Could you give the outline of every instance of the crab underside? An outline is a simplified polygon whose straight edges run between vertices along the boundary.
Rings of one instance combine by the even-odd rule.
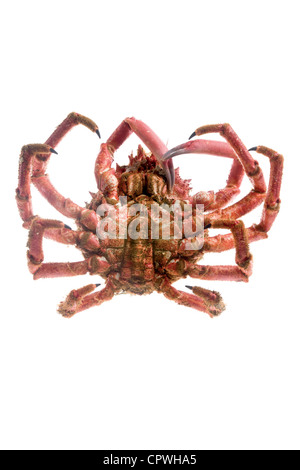
[[[28,265],[34,279],[83,275],[88,273],[105,279],[105,286],[100,290],[95,289],[101,284],[93,283],[71,292],[58,308],[59,313],[67,317],[111,299],[115,294],[126,292],[141,295],[157,291],[179,304],[194,308],[207,313],[212,317],[220,314],[225,308],[220,294],[197,286],[186,286],[189,291],[181,291],[172,286],[175,281],[188,277],[204,280],[247,281],[252,272],[252,258],[248,243],[266,238],[280,208],[280,190],[283,166],[283,157],[275,151],[263,146],[247,149],[229,124],[208,125],[198,128],[191,136],[189,141],[170,150],[163,143],[147,125],[133,118],[126,118],[101,147],[95,163],[95,175],[98,189],[86,207],[81,207],[57,192],[46,173],[48,161],[55,148],[68,131],[78,124],[82,124],[100,136],[98,126],[91,120],[77,113],[71,113],[57,128],[44,144],[32,144],[24,146],[21,151],[19,170],[19,182],[16,194],[17,205],[25,228],[29,229],[28,252]],[[232,165],[226,186],[218,191],[199,192],[193,195],[188,181],[181,179],[178,170],[174,171],[173,158],[177,155],[189,153],[213,155],[232,159]],[[81,250],[84,260],[78,262],[60,263],[45,263],[42,246],[44,237],[66,244],[74,245]],[[33,214],[31,199],[31,182],[62,215],[75,220],[78,228],[73,230],[62,222],[42,218]],[[131,155],[127,166],[112,168],[114,153],[132,133],[136,134],[149,150],[148,154],[140,145],[136,156]],[[235,248],[235,265],[210,266],[198,264],[206,252],[222,252]],[[252,158],[251,150],[263,155],[270,160],[270,176],[268,189],[258,162]],[[240,218],[254,209],[263,203],[262,217],[259,223],[247,228]],[[239,193],[244,174],[248,176],[253,188],[250,193],[234,204],[230,203]],[[194,138],[209,133],[219,133],[226,140],[222,142]],[[212,229],[224,229],[226,233],[211,236]]]

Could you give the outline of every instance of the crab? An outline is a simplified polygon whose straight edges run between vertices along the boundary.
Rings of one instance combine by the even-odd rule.
[[[156,291],[178,304],[193,308],[215,318],[225,309],[221,294],[198,286],[186,285],[187,291],[178,290],[171,284],[182,278],[247,282],[252,272],[252,257],[248,244],[266,238],[280,208],[280,191],[283,167],[283,156],[266,146],[254,147],[248,150],[229,124],[206,125],[195,130],[187,142],[169,150],[154,132],[144,123],[134,118],[127,118],[119,125],[106,142],[101,144],[95,165],[95,174],[98,191],[91,194],[92,198],[90,203],[82,207],[60,194],[52,185],[46,170],[51,155],[57,153],[55,148],[66,134],[76,125],[81,124],[100,137],[98,126],[89,118],[73,112],[60,124],[44,144],[31,144],[22,146],[19,165],[19,176],[16,200],[23,225],[29,232],[27,257],[29,269],[35,279],[84,275],[89,274],[105,280],[105,286],[98,291],[99,281],[71,291],[64,301],[59,304],[58,312],[68,319],[77,313],[112,299],[114,295],[126,292],[139,295],[149,294]],[[213,155],[232,159],[232,164],[225,188],[218,191],[201,191],[192,195],[189,180],[183,180],[173,165],[173,158],[178,155],[191,153]],[[197,217],[196,208],[202,206],[204,211],[202,231],[189,230],[180,236],[172,236],[180,228],[174,213],[170,210],[169,228],[172,233],[169,239],[162,236],[162,222],[155,220],[159,235],[153,236],[148,229],[136,237],[129,233],[128,226],[138,218],[137,214],[130,214],[130,209],[135,203],[145,207],[144,220],[152,220],[151,209],[154,206],[167,212],[175,204],[179,212],[188,204],[188,218],[194,228]],[[76,246],[82,253],[84,259],[78,262],[44,263],[43,244],[44,237],[60,243]],[[77,225],[77,230],[72,229],[62,221],[42,218],[33,213],[31,198],[31,182],[48,201],[64,216],[73,219]],[[115,152],[132,133],[136,134],[147,148],[147,153],[140,144],[136,156],[130,155],[128,165],[112,167]],[[221,252],[235,248],[235,265],[204,265],[198,263],[206,252]],[[99,222],[108,220],[111,207],[119,217],[118,222],[114,225],[116,236],[99,236]],[[252,150],[270,159],[270,179],[267,187],[259,164],[251,155]],[[246,227],[240,218],[263,203],[262,215],[259,223]],[[251,192],[234,204],[230,203],[240,192],[240,186],[245,173],[252,184]],[[219,133],[225,141],[194,139],[208,133]],[[212,234],[212,229],[224,229],[226,233]]]

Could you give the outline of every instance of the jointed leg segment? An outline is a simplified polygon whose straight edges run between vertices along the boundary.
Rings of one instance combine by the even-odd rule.
[[[249,242],[257,241],[268,237],[267,232],[269,231],[277,216],[280,208],[280,194],[284,157],[273,150],[263,146],[259,146],[253,149],[251,149],[268,157],[270,161],[270,175],[268,188],[266,196],[264,198],[264,206],[262,216],[259,224],[255,224],[251,227],[247,228],[247,235]],[[204,251],[217,252],[221,252],[234,248],[234,239],[231,234],[228,235],[220,235],[208,238],[204,243]]]
[[[193,308],[199,311],[204,312],[208,314],[212,317],[217,316],[225,309],[225,306],[220,295],[217,293],[209,291],[205,289],[198,288],[194,288],[190,286],[186,286],[192,290],[193,294],[188,293],[178,290],[171,285],[166,279],[160,287],[159,292],[163,293],[167,299],[174,301],[180,305],[182,305]]]
[[[112,299],[114,295],[115,291],[109,279],[105,287],[101,291],[97,292],[91,294],[99,284],[91,284],[77,290],[72,290],[67,297],[65,301],[61,302],[59,306],[58,311],[61,315],[67,318],[71,317],[75,314],[81,311],[85,310],[94,306],[100,305],[104,302]]]
[[[184,273],[192,278],[208,280],[247,281],[252,272],[252,256],[249,249],[247,234],[243,221],[229,220],[214,221],[212,223],[212,228],[220,229],[227,229],[231,230],[234,243],[236,247],[236,260],[237,266],[204,266],[191,264]],[[171,285],[166,279],[160,287],[160,291],[168,298],[182,305],[188,306],[207,313],[211,316],[219,315],[225,308],[222,298],[219,293],[198,287],[192,286],[185,286],[193,291],[193,295],[178,290],[171,286]]]
[[[172,158],[177,155],[191,153],[204,153],[236,158],[242,166],[253,185],[253,190],[245,197],[237,203],[222,210],[219,210],[230,197],[230,188],[233,188],[232,197],[240,184],[242,176],[238,167],[233,166],[225,191],[214,194],[211,198],[210,193],[200,193],[194,197],[195,202],[205,204],[205,210],[214,210],[206,218],[207,223],[213,220],[222,219],[238,219],[251,211],[265,201],[262,218],[258,225],[254,225],[247,230],[248,237],[250,242],[266,238],[266,234],[270,229],[278,213],[280,204],[279,199],[283,167],[283,157],[276,152],[264,146],[260,146],[247,150],[245,146],[229,124],[219,124],[199,127],[189,138],[213,132],[217,132],[225,138],[228,143],[201,140],[189,141],[170,150],[163,157],[164,161]],[[230,235],[219,235],[205,241],[204,251],[223,251],[234,247],[234,238]],[[269,185],[267,190],[262,172],[258,164],[250,154],[250,150],[255,150],[269,158],[271,167]]]
[[[76,113],[71,113],[58,127],[44,144],[35,144],[25,145],[21,151],[19,169],[19,182],[16,194],[17,203],[20,214],[27,228],[30,226],[30,221],[33,217],[30,184],[33,183],[41,193],[59,212],[68,217],[75,219],[80,218],[84,209],[79,206],[70,200],[62,196],[52,185],[46,172],[47,166],[51,153],[56,153],[54,148],[69,131],[76,125],[81,124],[88,128],[100,136],[98,126],[90,119]],[[96,220],[96,215],[91,214],[90,217]]]
[[[34,275],[34,279],[57,277],[67,277],[88,274],[102,274],[108,270],[111,265],[100,257],[91,253],[91,256],[85,260],[77,262],[51,263],[43,263],[44,257],[42,245],[43,239],[46,231],[50,232],[56,238],[55,230],[58,232],[57,237],[64,237],[65,231],[70,232],[70,230],[66,229],[63,223],[59,221],[35,218],[32,223],[29,233],[28,248],[28,265],[30,272]],[[96,237],[91,234],[87,234],[78,231],[77,238],[70,239],[71,244],[82,244],[82,247],[91,252],[95,250]]]
[[[229,220],[229,221],[212,221],[212,227],[218,229],[218,228],[231,230],[236,250],[236,255],[235,259],[237,266],[215,266],[191,265],[187,270],[188,275],[194,278],[208,280],[240,281],[247,282],[249,277],[252,273],[252,256],[249,249],[247,232],[242,221]]]
[[[132,117],[133,118],[127,118],[120,124],[107,141],[108,148],[113,154],[133,132],[137,135],[153,154],[161,164],[165,172],[169,189],[173,187],[175,179],[175,173],[172,161],[167,162],[163,160],[163,156],[168,150],[165,144],[161,140],[153,131],[151,128],[144,123]]]
[[[243,166],[237,158],[236,153],[228,143],[201,139],[202,140],[189,141],[170,150],[163,156],[163,161],[169,161],[177,155],[194,153],[218,156],[233,159],[232,167],[228,178],[226,187],[215,193],[214,191],[202,191],[194,195],[191,202],[194,204],[204,204],[204,211],[210,211],[215,210],[225,206],[240,192],[239,188],[243,179],[244,173]]]

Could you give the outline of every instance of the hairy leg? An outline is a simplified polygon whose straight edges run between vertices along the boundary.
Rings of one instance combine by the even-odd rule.
[[[51,263],[44,263],[43,242],[43,238],[47,232],[56,238],[63,239],[64,244],[64,237],[68,236],[71,243],[70,234],[65,234],[65,225],[60,221],[35,218],[32,223],[29,233],[28,246],[28,265],[30,272],[34,275],[34,279],[57,277],[67,277],[88,274],[101,274],[108,270],[110,265],[107,261],[96,255],[91,255],[91,257],[85,260],[77,262]],[[73,232],[76,236],[71,244],[82,244],[85,250],[96,251],[97,247],[95,244],[100,242],[91,234],[86,235],[82,232]]]
[[[98,237],[91,232],[87,231],[75,231],[66,225],[62,228],[50,227],[45,227],[43,234],[44,238],[50,239],[59,243],[70,245],[74,245],[86,251],[101,253],[103,249],[104,251],[106,246],[102,247]],[[37,217],[36,219],[42,220]]]
[[[118,201],[118,187],[119,183],[117,178],[115,175],[115,169],[111,168],[113,161],[113,154],[110,150],[107,144],[102,144],[98,155],[96,160],[95,167],[95,176],[98,188],[105,197],[107,201],[112,200]]]
[[[104,302],[112,299],[114,295],[114,289],[109,280],[105,287],[101,291],[97,292],[91,294],[99,284],[91,284],[77,290],[72,290],[67,297],[65,301],[61,302],[59,306],[58,311],[61,315],[67,318],[71,317],[75,314],[84,310],[91,308],[91,307],[100,305]]]
[[[79,206],[69,199],[61,195],[52,185],[46,172],[47,166],[51,153],[56,153],[54,148],[72,127],[81,124],[88,128],[99,135],[98,127],[94,122],[87,118],[76,113],[71,113],[58,127],[44,144],[33,144],[25,145],[21,151],[19,166],[19,180],[18,187],[16,191],[16,199],[20,214],[26,228],[30,227],[30,221],[34,217],[32,207],[30,186],[31,182],[35,185],[40,192],[48,201],[52,205],[65,216],[82,221],[87,227],[96,230],[97,222],[96,214]]]
[[[235,204],[222,210],[218,210],[210,214],[210,218],[235,219],[239,218],[252,210],[261,204],[264,200],[266,196],[266,186],[262,172],[257,161],[254,160],[250,153],[232,128],[229,124],[217,124],[215,125],[209,125],[198,128],[190,137],[199,136],[204,134],[217,132],[224,137],[232,148],[250,180],[253,186],[253,190],[244,198]],[[186,148],[186,144],[176,147],[176,151],[173,149],[166,153],[163,158],[165,161],[176,155],[183,153],[187,153]],[[196,143],[194,148],[201,148],[201,144]]]
[[[191,153],[219,156],[234,159],[232,166],[227,182],[226,187],[217,192],[211,191],[203,191],[199,192],[193,196],[191,202],[194,204],[203,204],[205,211],[215,210],[225,206],[236,196],[240,193],[239,188],[243,179],[244,174],[244,170],[242,165],[238,159],[236,153],[228,143],[208,140],[198,140],[194,141],[190,141],[176,147],[167,152],[163,157],[164,161],[168,161],[177,155]]]
[[[268,157],[270,161],[270,175],[268,189],[260,222],[247,229],[247,235],[249,243],[255,241],[267,238],[267,233],[271,228],[277,216],[280,209],[280,194],[284,157],[273,150],[263,146],[259,146],[254,149],[259,153]],[[234,248],[234,237],[230,234],[225,235],[220,235],[206,239],[204,243],[204,252],[222,252]]]
[[[236,255],[235,259],[237,266],[217,266],[191,265],[186,269],[186,274],[194,278],[200,279],[211,280],[242,281],[247,282],[249,277],[252,273],[252,256],[249,249],[248,238],[247,231],[242,221],[231,220],[227,221],[222,220],[220,221],[212,221],[212,227],[218,229],[229,229],[236,249]]]
[[[18,186],[16,190],[16,200],[19,211],[21,217],[24,222],[30,221],[33,216],[32,204],[31,189],[30,190],[31,181],[32,159],[39,155],[39,159],[43,155],[47,155],[49,156],[51,152],[53,153],[54,151],[49,145],[45,144],[30,144],[22,147],[19,161],[19,165]]]
[[[181,305],[187,306],[208,314],[212,317],[218,316],[225,308],[225,306],[220,295],[219,294],[205,289],[187,287],[193,289],[193,294],[188,293],[178,290],[172,286],[167,279],[165,279],[159,289],[159,292],[163,293],[169,300],[172,300]]]

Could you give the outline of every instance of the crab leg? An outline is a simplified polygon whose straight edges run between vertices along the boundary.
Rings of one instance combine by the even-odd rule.
[[[205,289],[197,288],[193,288],[193,294],[187,293],[176,289],[165,279],[161,285],[158,291],[159,292],[163,293],[165,297],[169,299],[174,301],[180,305],[182,305],[193,308],[199,311],[204,312],[208,314],[212,317],[217,316],[226,308],[222,300],[220,295],[214,292],[211,292]]]
[[[33,216],[30,185],[31,183],[31,175],[32,159],[39,154],[39,158],[43,158],[43,156],[48,155],[55,152],[49,145],[45,144],[32,144],[30,145],[26,145],[22,147],[20,157],[19,164],[19,168],[18,187],[16,191],[16,198],[17,204],[21,218],[25,222],[31,219]]]
[[[168,162],[164,162],[162,158],[167,151],[168,150],[166,146],[156,134],[143,122],[132,117],[130,118],[126,118],[117,128],[109,138],[107,142],[108,148],[113,154],[133,132],[138,136],[147,147],[155,156],[162,166],[164,170],[168,182],[168,186],[170,189],[173,187],[175,179],[175,173],[172,161]]]
[[[187,142],[172,149],[165,154],[163,158],[168,160],[177,155],[191,153],[211,155],[234,159],[234,161],[228,178],[226,187],[217,192],[211,191],[202,191],[194,195],[191,202],[194,204],[203,204],[205,211],[215,210],[225,206],[235,197],[240,193],[239,188],[243,179],[244,174],[244,170],[242,165],[238,159],[236,154],[232,148],[228,143],[208,140],[198,140]]]
[[[84,116],[74,112],[71,112],[67,117],[55,130],[51,135],[46,141],[45,144],[49,145],[50,147],[55,148],[59,143],[72,128],[80,124],[84,126],[97,134],[100,139],[100,133],[98,127],[96,123],[90,119]],[[33,165],[33,175],[37,176],[45,174],[50,155],[49,154],[41,159],[38,158],[34,160]]]
[[[68,263],[43,263],[44,255],[42,246],[45,229],[61,229],[65,226],[62,222],[53,220],[45,220],[37,218],[33,220],[29,233],[27,259],[28,257],[28,267],[30,271],[34,276],[34,280],[43,277],[57,277],[81,275],[86,274],[88,271],[87,261]]]
[[[218,209],[226,205],[235,197],[240,193],[239,188],[243,179],[244,174],[244,170],[235,153],[231,147],[227,143],[214,141],[200,140],[192,141],[174,148],[169,152],[167,154],[169,159],[182,153],[191,153],[206,154],[225,157],[234,159],[230,173],[228,178],[226,187],[217,192],[211,191],[202,191],[196,194],[192,198],[192,204],[204,204],[204,211],[210,211]]]
[[[190,137],[198,136],[209,133],[217,132],[224,137],[235,152],[253,186],[253,190],[244,198],[236,204],[221,211],[212,212],[209,217],[224,218],[239,218],[252,210],[261,204],[265,198],[266,187],[263,175],[257,161],[254,160],[251,155],[230,125],[228,124],[218,124],[214,125],[209,125],[198,128]],[[186,148],[187,144],[183,144],[168,152],[164,155],[163,159],[167,160],[181,153],[187,153]],[[196,144],[195,148],[199,145],[201,149],[201,144]]]
[[[280,195],[284,160],[283,156],[279,154],[275,151],[271,149],[264,146],[258,146],[250,150],[255,150],[259,153],[264,155],[268,157],[270,161],[270,176],[268,189],[267,194],[264,205],[262,216],[259,224],[254,228],[260,232],[268,232],[272,226],[277,216],[280,209],[280,202],[281,204]]]
[[[254,149],[259,153],[260,153],[268,157],[270,161],[270,175],[268,189],[264,204],[263,212],[259,224],[255,224],[247,229],[248,243],[267,238],[267,233],[271,228],[278,214],[280,207],[280,194],[284,157],[273,150],[263,146],[259,146]],[[221,252],[234,248],[234,239],[230,233],[226,235],[219,235],[205,239],[203,250],[213,252]]]
[[[95,167],[95,176],[98,188],[102,192],[106,199],[113,199],[118,201],[118,185],[119,183],[117,178],[115,175],[115,170],[111,168],[113,161],[113,155],[110,150],[110,147],[106,144],[102,144],[98,155],[96,160]]]
[[[76,245],[82,249],[92,252],[99,252],[106,248],[105,246],[101,246],[99,239],[96,235],[91,232],[87,231],[74,231],[65,225],[63,229],[51,228],[46,228],[44,231],[44,237],[50,239],[59,243],[70,245]]]
[[[212,281],[229,281],[244,282],[248,282],[248,276],[244,274],[242,270],[238,266],[214,265],[216,266],[202,265],[197,265],[191,267],[188,271],[188,275],[193,278],[198,279]]]
[[[104,302],[112,299],[114,295],[114,289],[109,280],[105,287],[101,291],[91,294],[94,290],[100,284],[91,284],[77,290],[72,290],[67,297],[65,301],[61,302],[59,306],[58,311],[61,315],[67,318],[71,317],[75,314],[79,312],[95,306],[101,305]]]
[[[55,147],[71,128],[78,124],[82,124],[100,136],[98,127],[94,122],[87,118],[76,113],[71,113],[58,127],[44,144],[35,144],[25,145],[21,151],[19,167],[19,180],[18,187],[16,191],[16,199],[20,214],[26,228],[30,227],[30,221],[33,217],[30,184],[32,182],[47,200],[52,205],[65,216],[75,219],[80,219],[84,211],[84,219],[87,220],[87,215],[86,210],[63,196],[54,188],[49,179],[48,175],[45,174],[51,153],[58,153],[52,148]],[[86,222],[90,225],[97,226],[97,219],[96,214],[89,213],[88,218],[90,219]]]
[[[232,165],[230,173],[228,178],[226,187],[222,189],[217,192],[212,191],[206,192],[200,192],[194,195],[192,199],[192,205],[200,204],[204,204],[204,211],[211,211],[219,209],[225,206],[240,193],[240,186],[242,182],[244,174],[244,170],[243,167],[236,156]]]
[[[252,273],[252,256],[249,250],[247,232],[242,221],[231,220],[225,221],[224,220],[218,221],[214,220],[212,223],[212,227],[218,229],[227,229],[231,230],[234,243],[236,250],[236,255],[235,259],[237,266],[214,266],[192,265],[186,270],[186,274],[194,278],[200,279],[211,280],[242,281],[247,282],[249,277]]]
[[[229,234],[219,235],[207,238],[204,241],[203,252],[221,252],[229,250],[235,248],[235,242],[234,238],[230,232]],[[250,243],[264,239],[266,239],[268,236],[266,232],[262,232],[258,230],[254,224],[252,227],[246,228],[248,243]]]
[[[257,161],[253,159],[250,153],[230,125],[226,123],[227,124],[223,124],[209,125],[203,126],[197,129],[190,137],[191,138],[195,136],[200,136],[204,134],[217,132],[226,139],[229,144],[233,148],[244,168],[246,173],[251,181],[256,192],[264,193],[266,191],[266,187],[263,175]]]
[[[58,237],[63,237],[62,232],[65,228],[64,224],[60,221],[35,218],[32,223],[29,233],[28,248],[28,265],[30,272],[34,275],[34,279],[57,277],[67,277],[81,275],[88,273],[93,274],[101,274],[108,270],[110,265],[106,260],[96,255],[92,256],[86,260],[77,262],[51,263],[43,263],[44,255],[42,245],[45,232],[54,234],[56,229],[58,232]],[[92,234],[86,234],[78,233],[76,241],[72,240],[74,244],[81,243],[86,250],[95,251],[99,246],[99,240],[96,246],[96,237]]]
[[[38,230],[39,237],[43,237],[63,244],[70,245],[76,245],[83,249],[87,251],[96,252],[102,252],[103,248],[105,251],[105,244],[101,245],[98,237],[91,232],[87,231],[74,231],[68,226],[62,222],[58,221],[54,221],[46,219],[42,219],[38,217],[36,217],[31,220],[31,233],[35,233],[33,227],[41,226],[41,230]],[[32,235],[29,236],[32,238]]]

